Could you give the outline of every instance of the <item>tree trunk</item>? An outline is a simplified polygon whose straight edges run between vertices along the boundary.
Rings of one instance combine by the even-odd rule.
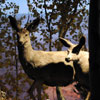
[[[90,59],[89,57],[90,69],[90,80],[91,96],[91,100],[98,100],[100,97],[100,92],[99,94],[100,88],[100,0],[90,0],[90,9],[89,24],[89,51],[90,55],[89,53]]]

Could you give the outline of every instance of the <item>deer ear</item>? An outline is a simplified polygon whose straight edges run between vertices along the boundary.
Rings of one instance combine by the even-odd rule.
[[[77,46],[73,48],[72,53],[77,53],[78,54],[83,45],[85,45],[86,40],[85,36],[82,36],[80,40],[78,45]]]
[[[39,17],[33,21],[27,28],[28,31],[31,32],[36,29],[40,21],[40,17]]]
[[[69,47],[69,48],[73,46],[73,44],[68,40],[61,37],[59,39],[64,46]]]
[[[20,29],[20,27],[17,22],[15,18],[11,16],[9,16],[10,22],[11,25],[13,29],[14,29],[18,32]]]

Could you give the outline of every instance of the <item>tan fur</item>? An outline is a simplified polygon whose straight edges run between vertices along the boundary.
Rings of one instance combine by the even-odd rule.
[[[17,22],[14,18],[10,16],[10,21],[12,26],[17,32],[18,49],[19,57],[20,61],[25,72],[30,78],[34,80],[34,82],[29,90],[30,95],[34,100],[35,98],[33,92],[35,89],[36,87],[38,94],[38,100],[41,100],[41,90],[42,84],[44,84],[52,86],[65,86],[72,82],[73,80],[74,73],[72,65],[72,61],[71,63],[67,63],[65,60],[65,59],[67,55],[67,51],[51,51],[53,52],[41,51],[33,50],[32,46],[31,45],[29,33],[30,30],[35,27],[35,23],[37,24],[39,19],[37,19],[32,23],[31,23],[27,29],[23,29],[18,26]],[[31,27],[33,28],[30,28]]]
[[[66,61],[70,62],[68,61],[73,61],[73,63],[75,70],[75,80],[79,82],[82,86],[84,86],[88,89],[90,88],[89,84],[90,86],[89,79],[89,52],[87,51],[83,51],[81,50],[82,48],[85,44],[85,37],[82,37],[81,41],[82,43],[77,44],[79,45],[74,44],[76,45],[72,44],[70,44],[70,48],[66,51],[68,51],[66,58]],[[64,45],[66,46],[68,44],[67,40],[63,39],[61,40]],[[90,97],[90,96],[91,95],[87,96]]]

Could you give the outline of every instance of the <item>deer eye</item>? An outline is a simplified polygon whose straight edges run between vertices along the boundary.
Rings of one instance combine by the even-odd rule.
[[[28,34],[25,34],[25,36],[28,36]]]

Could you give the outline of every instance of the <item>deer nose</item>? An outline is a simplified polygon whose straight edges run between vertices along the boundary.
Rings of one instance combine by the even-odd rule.
[[[65,58],[65,61],[70,62],[70,58]]]

